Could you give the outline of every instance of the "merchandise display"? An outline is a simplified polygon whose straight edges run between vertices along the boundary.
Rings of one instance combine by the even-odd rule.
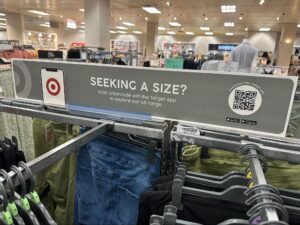
[[[101,0],[65,1],[0,0],[0,225],[300,225],[300,13],[300,5],[297,0],[276,1],[267,0],[253,1],[231,0],[173,0],[169,1],[145,0]]]

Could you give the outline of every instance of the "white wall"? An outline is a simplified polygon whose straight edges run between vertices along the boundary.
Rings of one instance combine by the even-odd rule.
[[[259,50],[266,51],[270,51],[275,52],[276,42],[278,32],[249,32],[248,34],[248,38],[252,46],[256,47]]]
[[[295,34],[297,35],[296,38],[295,42],[294,43],[295,46],[300,46],[300,33]]]
[[[6,31],[0,31],[0,40],[6,40],[7,39],[7,35]]]

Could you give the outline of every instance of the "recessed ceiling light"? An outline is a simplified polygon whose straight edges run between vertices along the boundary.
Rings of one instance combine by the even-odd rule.
[[[120,22],[122,19],[122,17],[119,17]]]
[[[261,0],[259,4],[262,5],[263,5],[265,1],[263,0]]]
[[[171,5],[170,1],[167,1],[166,4],[169,8]]]
[[[174,35],[177,33],[173,31],[168,31],[167,34]]]
[[[148,21],[148,17],[145,17],[145,20]]]
[[[175,16],[174,18],[175,22],[177,19]]]
[[[63,15],[60,15],[61,18],[63,18]]]
[[[114,34],[118,32],[111,30],[109,32]]]
[[[206,22],[208,19],[208,17],[205,17]]]
[[[184,32],[188,35],[194,35],[194,32]]]
[[[258,30],[261,31],[266,32],[271,30],[271,28],[269,27],[262,27]]]
[[[45,27],[46,27],[50,28],[50,24],[40,24],[40,26]]]
[[[42,33],[39,33],[38,36],[41,37],[43,36]]]
[[[150,6],[143,6],[142,9],[151,14],[161,14],[161,10],[160,12],[157,8]]]
[[[233,36],[235,34],[230,32],[225,34],[228,36]]]
[[[0,16],[5,16],[7,14],[1,13],[0,12]]]
[[[300,25],[300,24],[298,24],[297,26],[299,29]]]
[[[0,20],[5,21],[7,20],[4,18],[0,18]]]
[[[117,32],[122,34],[126,34],[128,32],[122,31],[117,31]]]
[[[248,28],[245,28],[245,31],[248,31]]]
[[[129,28],[122,26],[116,26],[117,29],[123,30],[127,30]]]
[[[278,17],[275,19],[279,21],[281,19]]]
[[[28,32],[27,35],[30,36],[33,34],[30,32]]]
[[[158,30],[162,30],[160,31],[166,30],[166,28],[161,26],[160,27],[159,25]]]
[[[34,10],[28,10],[28,12],[40,15],[45,16],[51,15],[50,14],[45,12]]]
[[[79,32],[84,33],[85,33],[85,30],[78,30]]]
[[[224,26],[227,27],[234,27],[235,25],[235,23],[233,22],[224,22]]]
[[[133,31],[133,33],[138,34],[142,34],[142,32],[140,31]]]
[[[242,20],[244,18],[241,16],[240,15],[239,20]]]
[[[135,24],[128,22],[123,22],[124,25],[131,26],[135,26]]]
[[[205,31],[207,31],[211,29],[208,27],[200,27],[200,30]]]
[[[85,22],[81,22],[82,25],[85,25]]]
[[[213,32],[205,32],[205,35],[213,35]]]
[[[86,9],[80,8],[79,11],[84,12],[85,10]]]
[[[236,12],[236,5],[222,5],[221,8],[222,13],[232,13]]]
[[[41,18],[43,16],[40,15],[37,17]]]
[[[81,26],[79,27],[85,29],[85,26]]]
[[[181,24],[177,22],[169,22],[169,24],[170,26],[179,27],[181,26]]]

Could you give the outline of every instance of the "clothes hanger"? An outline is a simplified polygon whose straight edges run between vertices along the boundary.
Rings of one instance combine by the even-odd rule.
[[[1,196],[0,211],[0,224],[5,223],[3,224],[10,225],[14,225],[12,217],[10,213],[7,209],[8,205],[8,196],[5,188],[2,182],[0,182],[0,190]]]
[[[0,171],[0,175],[6,182],[9,192],[7,192],[8,194],[8,210],[10,213],[13,219],[17,225],[25,225],[25,223],[22,218],[19,214],[16,204],[14,202],[15,197],[14,186],[12,181],[8,174],[5,170],[1,169]]]
[[[23,168],[29,177],[30,185],[28,191],[29,189],[29,194],[26,195],[30,205],[30,207],[36,216],[39,221],[40,224],[45,225],[57,225],[57,224],[50,215],[48,211],[45,206],[41,203],[40,199],[36,191],[34,190],[35,186],[35,182],[34,177],[31,171],[27,165],[23,162],[19,162],[19,167]]]
[[[38,220],[36,216],[32,211],[30,207],[30,204],[26,196],[26,193],[27,189],[25,180],[18,168],[19,167],[13,166],[12,165],[11,170],[16,174],[16,178],[18,178],[21,184],[21,194],[15,193],[15,198],[16,196],[15,202],[17,206],[19,212],[25,223],[25,224],[34,225],[40,225]]]

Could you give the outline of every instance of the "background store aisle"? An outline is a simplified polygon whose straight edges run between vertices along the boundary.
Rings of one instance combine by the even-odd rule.
[[[4,113],[0,113],[0,138],[2,139],[5,137],[11,138],[12,136],[16,136],[21,149],[24,151],[27,161],[33,160],[34,156],[34,145],[32,131],[32,119],[28,117]],[[10,98],[14,97],[14,87],[13,83],[12,70],[9,68],[0,68],[0,85],[3,90],[3,96]]]

